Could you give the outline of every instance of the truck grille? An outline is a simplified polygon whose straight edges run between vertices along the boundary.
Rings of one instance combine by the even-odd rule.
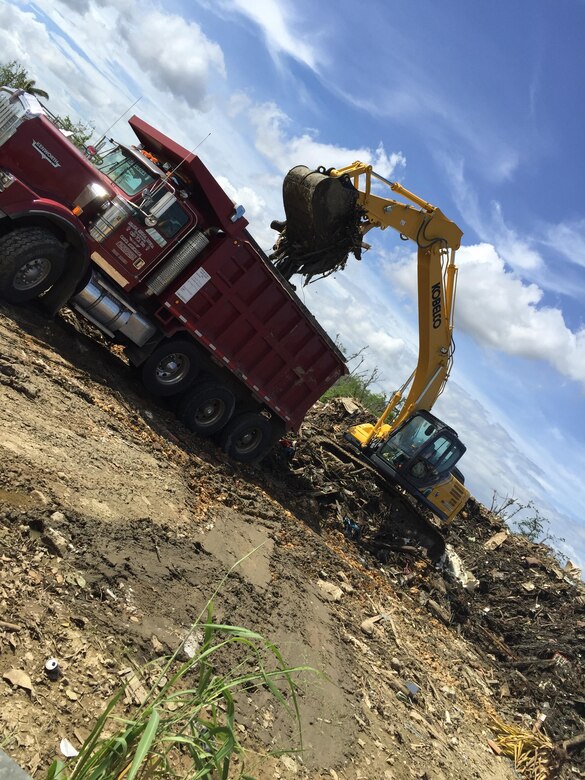
[[[25,93],[14,95],[20,91],[18,90],[6,87],[0,87],[0,145],[2,145],[13,135],[17,128],[22,122],[44,113],[43,108],[35,97]]]

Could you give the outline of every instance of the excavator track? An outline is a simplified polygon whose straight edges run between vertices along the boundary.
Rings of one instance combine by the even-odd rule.
[[[379,547],[391,549],[410,547],[423,548],[430,559],[434,561],[439,560],[445,551],[445,538],[440,527],[431,520],[431,513],[420,505],[399,486],[388,481],[362,456],[351,449],[349,444],[339,442],[327,436],[318,436],[313,439],[313,445],[332,458],[336,459],[344,468],[351,466],[354,475],[361,471],[367,473],[385,497],[391,516],[390,526],[379,530]],[[381,540],[385,530],[394,538],[402,540],[400,544],[388,544]]]

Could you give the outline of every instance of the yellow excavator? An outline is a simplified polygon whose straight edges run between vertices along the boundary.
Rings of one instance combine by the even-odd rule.
[[[394,485],[400,486],[444,521],[450,522],[464,505],[470,494],[456,465],[466,449],[455,430],[430,413],[449,376],[453,354],[453,319],[457,277],[455,253],[460,246],[462,231],[437,208],[395,182],[391,182],[373,171],[370,165],[357,162],[344,168],[312,171],[305,166],[295,166],[285,177],[282,193],[287,221],[271,224],[280,234],[271,257],[278,270],[289,280],[295,273],[304,276],[306,282],[343,269],[351,252],[359,259],[363,248],[368,248],[363,236],[373,228],[397,230],[403,240],[413,240],[418,246],[418,297],[419,353],[416,369],[400,390],[395,392],[383,413],[375,423],[351,427],[345,437],[377,472]],[[376,194],[383,187],[387,187],[409,203]]]

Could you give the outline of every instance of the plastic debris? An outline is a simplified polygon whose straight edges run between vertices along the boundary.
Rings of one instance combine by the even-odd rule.
[[[73,758],[79,755],[79,751],[75,748],[69,740],[64,737],[60,742],[60,750],[63,755],[67,758]]]

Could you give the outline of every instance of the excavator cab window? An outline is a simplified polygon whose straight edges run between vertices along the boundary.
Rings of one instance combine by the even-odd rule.
[[[423,449],[407,470],[413,482],[419,486],[432,484],[449,474],[464,452],[464,448],[458,440],[447,434],[439,434],[427,445]]]
[[[406,423],[387,439],[380,449],[379,454],[382,458],[396,468],[400,467],[411,459],[431,438],[437,432],[437,427],[421,416],[417,415],[409,419]]]
[[[402,468],[430,439],[436,433],[437,428],[423,417],[416,414],[387,439],[381,447],[378,454],[388,463],[396,469]]]
[[[398,471],[402,472],[417,487],[433,484],[448,474],[458,461],[465,449],[456,436],[420,415],[414,415],[384,442],[378,451],[378,455]]]

